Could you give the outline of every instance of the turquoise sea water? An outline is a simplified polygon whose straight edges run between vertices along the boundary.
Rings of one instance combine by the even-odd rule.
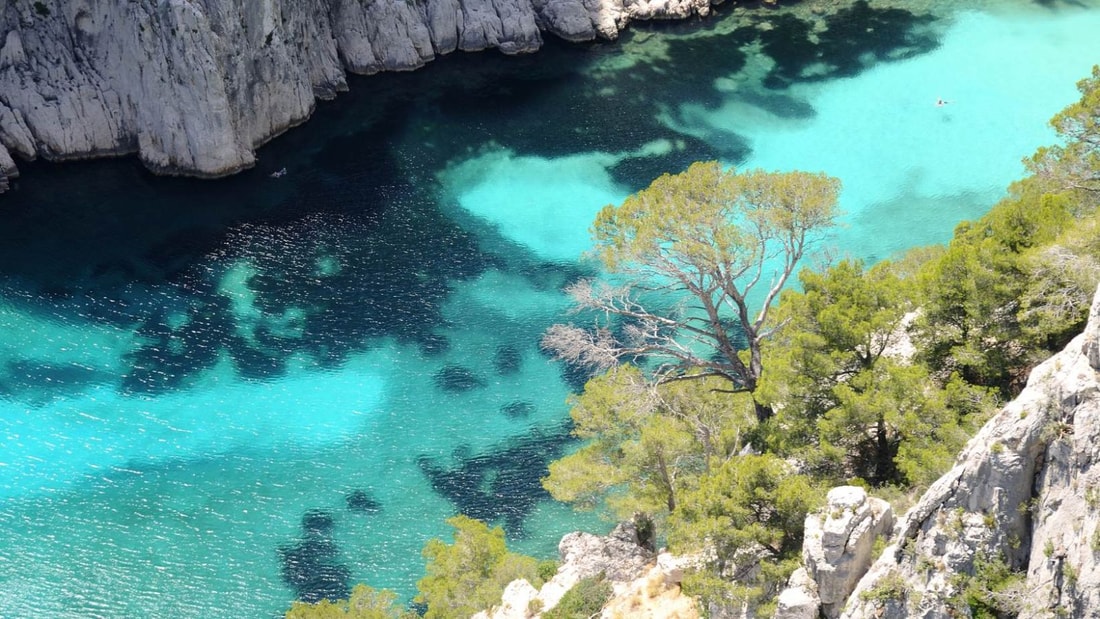
[[[258,169],[217,183],[153,178],[129,161],[29,167],[16,192],[0,199],[6,224],[0,231],[0,526],[0,617],[272,617],[294,598],[342,594],[350,583],[364,581],[410,595],[423,567],[418,553],[428,538],[449,533],[442,520],[459,511],[504,525],[517,550],[548,557],[568,529],[607,526],[548,501],[537,485],[546,463],[568,448],[565,398],[585,378],[554,365],[537,348],[539,333],[566,313],[560,287],[592,269],[577,258],[588,247],[587,227],[597,209],[696,159],[719,158],[732,165],[823,170],[843,179],[844,225],[831,240],[836,252],[876,261],[910,246],[946,240],[957,221],[983,213],[1022,172],[1021,158],[1054,138],[1045,121],[1077,95],[1073,85],[1099,58],[1100,11],[1065,6],[1000,8],[933,19],[857,6],[806,39],[807,21],[775,15],[766,26],[739,26],[735,15],[698,24],[641,26],[615,44],[571,47],[553,44],[533,57],[505,58],[487,54],[447,58],[417,73],[359,79],[349,94],[262,151]],[[266,173],[285,166],[289,175],[275,181]]]

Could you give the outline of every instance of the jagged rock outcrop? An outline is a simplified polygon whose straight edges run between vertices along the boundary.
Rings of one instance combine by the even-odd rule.
[[[1100,565],[1095,558],[1100,546],[1100,402],[1100,291],[1091,309],[1086,330],[1062,351],[1034,369],[1023,392],[988,422],[966,447],[952,470],[934,483],[896,527],[894,541],[859,584],[842,617],[958,617],[972,614],[964,592],[977,592],[984,603],[1021,617],[1075,616],[1100,616]],[[1021,574],[1018,578],[1005,578],[1003,568],[1008,568]]]
[[[18,170],[12,158],[4,146],[0,144],[0,192],[7,190],[9,186],[9,179],[18,177]]]
[[[888,532],[894,524],[892,508],[886,501],[868,496],[863,488],[852,486],[840,486],[829,491],[824,513],[812,513],[806,516],[803,549],[803,560],[809,577],[815,582],[822,613],[830,619],[836,618],[851,592],[872,563],[872,548],[877,537]]]
[[[802,558],[804,566],[793,573],[777,600],[776,619],[815,619],[822,615],[830,619],[836,619],[853,589],[872,564],[872,551],[876,538],[888,534],[894,523],[892,507],[886,501],[868,496],[863,488],[852,486],[840,486],[829,491],[825,507],[821,512],[808,514],[805,520]]]
[[[345,72],[364,73],[416,69],[440,54],[496,48],[510,54],[536,51],[542,44],[541,30],[575,41],[614,37],[632,19],[676,18],[708,14],[711,0],[130,0],[27,0],[0,4],[0,180],[16,175],[12,156],[29,160],[40,157],[56,160],[135,153],[153,171],[201,176],[222,176],[254,165],[256,147],[309,117],[318,99],[330,98],[347,87]]]
[[[654,554],[639,543],[636,529],[632,523],[621,523],[605,538],[582,532],[573,532],[563,537],[559,544],[560,566],[555,576],[541,587],[538,597],[546,611],[556,605],[564,594],[581,580],[603,574],[613,585],[627,583],[639,577],[646,572]]]
[[[565,593],[583,579],[604,575],[618,594],[629,590],[635,581],[649,575],[654,568],[654,554],[641,543],[635,526],[628,522],[619,525],[605,537],[582,532],[568,533],[559,543],[560,565],[554,577],[537,590],[525,580],[514,581],[508,585],[502,597],[502,603],[493,609],[475,615],[475,619],[523,619],[534,616],[557,605]],[[530,609],[538,608],[538,613],[531,613]],[[662,574],[660,579],[663,584],[666,577]]]
[[[643,576],[616,588],[615,594],[602,609],[601,619],[698,619],[700,615],[694,599],[683,594],[680,589],[680,580],[666,570],[660,561]]]

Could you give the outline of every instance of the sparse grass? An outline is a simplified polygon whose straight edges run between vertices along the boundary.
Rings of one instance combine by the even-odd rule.
[[[558,605],[543,614],[543,619],[586,619],[600,612],[611,596],[612,590],[611,584],[601,575],[600,576],[583,579],[565,593]]]
[[[910,590],[910,585],[900,573],[895,570],[890,572],[882,577],[869,589],[860,593],[860,601],[871,602],[880,606],[890,601],[900,601],[904,599]]]

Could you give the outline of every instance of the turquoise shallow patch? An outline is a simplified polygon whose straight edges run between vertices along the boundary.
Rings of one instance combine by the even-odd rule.
[[[872,62],[856,77],[796,83],[779,96],[761,86],[767,62],[737,57],[735,71],[680,92],[676,106],[637,106],[647,85],[596,73],[586,88],[599,93],[603,121],[630,123],[616,112],[644,110],[667,136],[622,136],[623,144],[589,144],[585,133],[557,136],[524,107],[531,126],[503,132],[412,106],[410,126],[429,127],[440,144],[447,132],[488,137],[421,170],[416,149],[428,148],[413,129],[393,132],[394,150],[363,160],[359,138],[315,138],[277,188],[263,173],[214,185],[157,181],[155,191],[183,203],[212,187],[232,187],[216,210],[284,198],[283,217],[255,226],[202,222],[225,233],[182,268],[193,230],[184,227],[175,245],[155,237],[134,261],[164,276],[161,281],[112,254],[100,280],[124,280],[104,299],[91,290],[86,304],[12,277],[0,289],[0,545],[0,614],[16,617],[266,617],[280,614],[295,594],[279,554],[308,538],[303,519],[321,512],[331,518],[332,561],[347,568],[349,582],[365,581],[410,596],[423,567],[418,556],[426,538],[450,534],[442,520],[456,511],[455,496],[472,506],[532,500],[511,543],[523,552],[552,556],[561,533],[578,526],[601,527],[539,497],[536,485],[499,460],[514,456],[536,469],[560,444],[569,388],[537,346],[542,329],[566,316],[560,285],[591,268],[575,261],[589,245],[588,228],[598,208],[619,201],[642,180],[625,178],[622,169],[646,169],[686,152],[747,152],[741,166],[820,170],[842,177],[846,226],[832,238],[840,252],[871,259],[948,237],[956,221],[983,213],[1023,171],[1019,159],[1054,138],[1045,121],[1076,96],[1073,83],[1087,74],[1100,24],[1097,11],[1029,10],[958,14],[933,52],[894,62]],[[147,391],[124,388],[136,353],[160,337],[158,355],[210,354],[210,361],[178,364],[188,376]],[[322,110],[314,123],[285,140],[338,135],[350,116]],[[271,371],[244,377],[229,348],[275,357]],[[409,251],[418,231],[456,225],[466,226]],[[313,333],[329,316],[352,342]],[[659,53],[640,60],[689,80],[693,67],[661,67]],[[434,491],[425,471],[440,471],[450,495]],[[111,199],[124,200],[134,186],[120,181]],[[235,214],[235,218],[264,220],[264,208]],[[390,330],[357,331],[368,318]],[[429,194],[432,205],[417,204],[413,189]],[[362,214],[364,232],[342,210]],[[406,265],[397,274],[377,266],[396,262]],[[386,206],[408,216],[391,223]],[[57,227],[81,228],[77,215]],[[434,315],[436,324],[409,324]]]

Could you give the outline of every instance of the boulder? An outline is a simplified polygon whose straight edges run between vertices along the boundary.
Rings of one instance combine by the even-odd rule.
[[[654,553],[641,545],[637,528],[631,523],[622,523],[606,536],[602,537],[583,532],[575,532],[565,535],[559,543],[560,565],[554,577],[537,591],[525,580],[512,581],[506,589],[500,605],[477,615],[477,619],[524,619],[529,609],[536,607],[542,610],[549,610],[558,604],[564,594],[582,580],[602,575],[620,592],[627,591],[634,581],[644,578],[657,578],[660,574],[654,566]]]
[[[13,159],[3,145],[0,145],[0,192],[6,191],[9,186],[9,179],[14,178],[18,176],[18,170]]]
[[[573,532],[563,537],[559,544],[559,551],[562,565],[557,574],[567,571],[576,577],[577,581],[602,574],[611,582],[624,582],[636,579],[648,569],[648,565],[654,559],[653,554],[638,543],[637,532],[632,523],[621,523],[608,536],[602,537],[582,532]]]
[[[686,572],[704,565],[704,558],[700,555],[676,555],[666,552],[662,552],[658,555],[656,564],[658,568],[663,575],[665,582],[670,585],[680,585]]]
[[[773,619],[819,619],[821,607],[821,601],[817,593],[817,586],[805,568],[800,568],[793,572],[788,582],[788,586],[778,595],[777,606]]]
[[[528,619],[531,615],[531,604],[538,596],[539,592],[526,579],[520,579],[511,582],[505,589],[502,595],[501,604],[493,609],[476,614],[472,619]]]

